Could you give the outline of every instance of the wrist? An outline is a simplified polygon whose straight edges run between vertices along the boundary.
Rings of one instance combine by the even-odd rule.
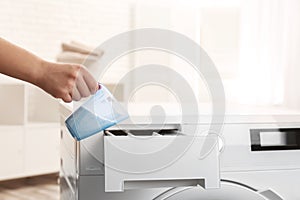
[[[39,87],[41,87],[41,83],[42,83],[45,76],[45,74],[49,69],[49,62],[42,59],[39,59],[37,62],[37,66],[33,69],[35,69],[33,73],[32,82],[35,85]]]

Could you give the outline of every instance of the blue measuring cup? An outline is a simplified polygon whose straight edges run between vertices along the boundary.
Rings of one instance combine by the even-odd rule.
[[[74,138],[78,141],[93,135],[122,121],[128,118],[128,113],[121,105],[113,96],[106,87],[101,84],[101,88],[83,104],[68,117],[65,123],[69,131]]]

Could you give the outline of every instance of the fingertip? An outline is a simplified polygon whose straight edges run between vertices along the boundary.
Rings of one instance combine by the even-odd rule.
[[[81,96],[75,96],[71,99],[75,101],[80,101],[81,100]]]
[[[73,100],[71,95],[70,94],[68,95],[64,95],[66,96],[62,98],[63,101],[67,103],[71,103],[72,101]]]
[[[72,99],[70,98],[66,98],[68,99],[61,99],[66,103],[71,103],[72,101]]]
[[[96,87],[94,87],[94,89],[90,91],[92,93],[90,94],[95,94],[97,91],[101,89],[101,86],[98,82]]]

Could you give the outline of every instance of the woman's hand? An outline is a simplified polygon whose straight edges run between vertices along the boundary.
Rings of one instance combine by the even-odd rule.
[[[60,98],[66,102],[70,102],[73,100],[77,101],[84,97],[88,97],[89,95],[93,94],[98,90],[99,86],[97,82],[93,77],[87,70],[83,65],[75,64],[68,64],[56,63],[48,62],[44,61],[40,69],[41,73],[37,77],[35,84],[39,87],[56,98]]]
[[[84,66],[76,64],[67,64],[48,62],[35,55],[28,51],[5,40],[0,37],[0,72],[9,76],[23,80],[36,85],[56,98],[60,98],[66,102],[70,102],[73,100],[79,100],[83,97],[86,97],[96,92],[99,86],[97,82]]]

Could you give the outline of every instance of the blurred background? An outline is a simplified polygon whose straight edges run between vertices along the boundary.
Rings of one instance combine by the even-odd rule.
[[[226,90],[227,100],[252,104],[285,104],[295,107],[299,107],[299,95],[295,92],[298,88],[297,78],[299,61],[298,57],[300,38],[298,37],[300,29],[299,12],[299,2],[295,0],[284,1],[280,0],[247,1],[239,0],[199,0],[178,1],[164,0],[155,0],[150,2],[141,0],[127,0],[97,1],[92,0],[85,2],[79,0],[73,1],[7,1],[3,0],[1,4],[1,26],[0,33],[2,37],[26,48],[46,59],[55,61],[57,56],[61,51],[60,47],[61,43],[73,40],[82,42],[95,47],[99,45],[104,41],[119,33],[137,28],[152,27],[169,29],[184,34],[198,43],[204,48],[215,63],[223,79]],[[163,53],[151,52],[144,52],[135,63],[123,64],[117,63],[116,69],[112,75],[117,80],[124,72],[125,68],[134,66],[142,62],[163,63],[167,60]],[[178,68],[182,63],[175,65],[181,61],[172,61],[171,67]],[[205,101],[204,94],[197,88],[201,101]]]
[[[271,106],[285,106],[294,109],[300,109],[300,80],[298,76],[300,72],[300,1],[296,0],[154,0],[150,1],[142,0],[46,0],[42,1],[34,0],[0,0],[0,37],[19,45],[50,61],[82,62],[86,55],[79,51],[72,52],[62,44],[75,45],[92,49],[113,36],[123,32],[139,28],[162,28],[176,31],[185,35],[199,44],[213,60],[221,76],[225,89],[227,102],[250,105]],[[42,174],[57,173],[59,169],[59,120],[58,101],[31,85],[0,75],[0,82],[0,134],[2,139],[0,143],[0,180],[8,180]],[[111,86],[117,84],[124,74],[135,67],[146,64],[161,64],[169,67],[181,74],[193,88],[199,102],[210,102],[210,96],[205,84],[201,78],[197,76],[193,68],[176,56],[157,51],[146,50],[133,53],[122,57],[111,66],[109,71],[98,81]],[[167,89],[157,86],[150,86],[133,94],[126,93],[126,89],[131,84],[124,86],[124,92],[117,97],[121,102],[125,95],[131,95],[131,100],[135,102],[170,102],[177,99]],[[7,195],[11,194],[10,183],[0,184],[0,200],[1,192]],[[14,198],[10,196],[4,199]],[[59,197],[50,197],[54,199]]]

